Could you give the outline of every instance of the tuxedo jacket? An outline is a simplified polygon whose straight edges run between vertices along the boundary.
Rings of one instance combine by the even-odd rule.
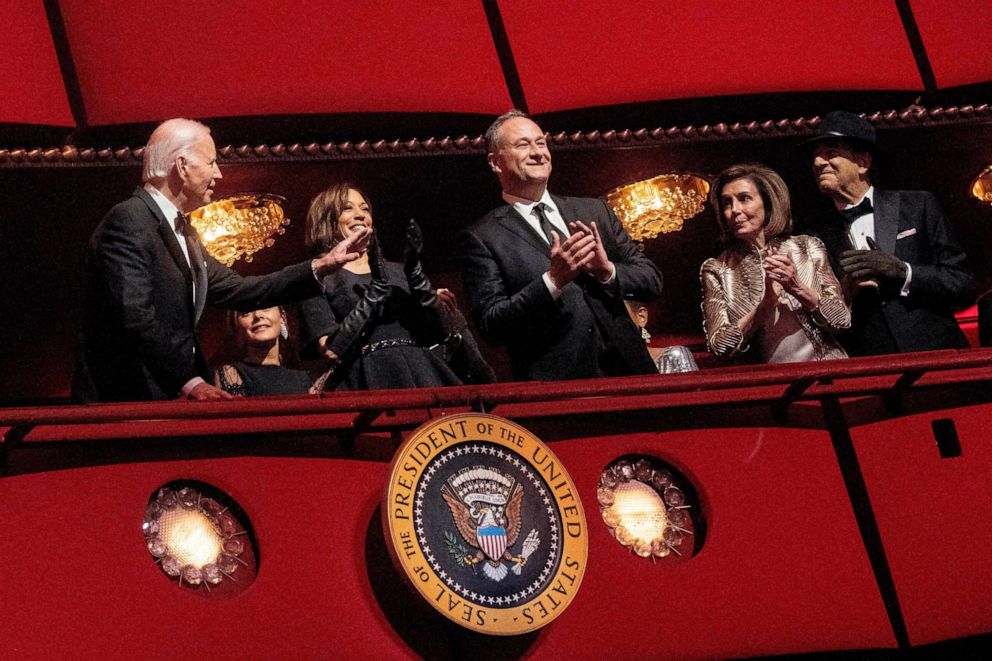
[[[176,238],[171,222],[143,188],[138,188],[130,199],[115,206],[96,228],[86,250],[84,319],[73,378],[73,398],[79,401],[123,401],[167,399],[178,396],[183,385],[195,376],[208,377],[206,366],[195,333],[197,323],[206,304],[241,310],[264,308],[315,295],[321,290],[307,261],[265,276],[242,277],[207,254],[194,231],[189,235],[190,268]],[[192,299],[195,280],[197,300]]]
[[[564,287],[558,300],[553,299],[542,278],[550,264],[550,246],[511,205],[500,206],[460,234],[458,258],[472,315],[483,338],[508,350],[515,380],[558,380],[613,375],[657,373],[645,344],[624,306],[624,299],[648,302],[661,295],[662,273],[638,249],[608,206],[602,200],[551,196],[565,222],[580,221],[597,224],[607,254],[616,267],[616,280],[607,286],[584,274]]]
[[[816,231],[828,248],[832,265],[851,300],[853,313],[851,333],[841,338],[850,355],[864,355],[888,352],[878,335],[891,336],[889,351],[906,352],[968,347],[968,343],[953,316],[953,311],[974,304],[975,285],[964,251],[954,240],[938,200],[932,193],[921,191],[888,191],[875,188],[873,208],[875,237],[880,249],[894,255],[911,266],[912,274],[908,297],[899,295],[901,284],[884,284],[878,291],[859,287],[846,278],[839,263],[841,253],[852,248],[846,225],[836,214],[822,216]]]

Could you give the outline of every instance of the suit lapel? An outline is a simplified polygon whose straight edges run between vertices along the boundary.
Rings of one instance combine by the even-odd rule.
[[[874,216],[874,222],[875,238],[880,248],[887,253],[895,254],[896,238],[898,232],[899,202],[897,197],[889,192],[876,189],[875,193]]]
[[[198,236],[187,239],[187,245],[190,252],[190,258],[193,265],[193,273],[196,278],[195,299],[194,324],[197,323],[202,314],[205,307],[208,282],[205,263],[203,254],[204,250]]]
[[[550,246],[537,233],[523,217],[511,205],[505,205],[496,210],[497,221],[506,229],[519,237],[545,257],[550,258]]]
[[[193,277],[185,256],[180,247],[172,224],[164,215],[162,211],[147,192],[142,188],[138,188],[135,193],[144,202],[158,222],[157,231],[171,257],[180,271],[184,279],[186,287],[186,301],[192,301],[194,296]],[[194,327],[205,304],[195,300],[194,307],[191,311]],[[203,277],[204,285],[197,281],[197,298],[206,297],[205,276]],[[191,261],[202,264],[202,257],[195,257],[191,251]]]
[[[172,223],[164,215],[159,207],[144,189],[138,188],[135,193],[144,202],[158,222],[158,232],[168,252],[186,279],[192,283],[192,277],[189,266],[179,244]]]

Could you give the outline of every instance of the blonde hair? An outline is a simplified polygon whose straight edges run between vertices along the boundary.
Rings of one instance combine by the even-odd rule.
[[[793,224],[789,191],[783,179],[771,168],[759,163],[734,164],[721,172],[716,178],[710,192],[710,202],[716,214],[722,243],[727,244],[732,243],[734,238],[725,221],[721,199],[723,189],[732,182],[742,179],[748,179],[755,187],[761,196],[765,211],[764,235],[766,240],[791,233]]]

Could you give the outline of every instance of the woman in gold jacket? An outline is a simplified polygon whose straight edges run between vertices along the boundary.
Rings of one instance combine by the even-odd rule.
[[[819,239],[804,235],[790,236],[792,226],[791,205],[787,186],[778,174],[766,166],[755,164],[733,165],[719,174],[710,195],[726,249],[719,257],[706,260],[702,265],[700,275],[703,292],[702,307],[707,346],[717,356],[728,357],[755,347],[763,362],[774,363],[843,358],[848,357],[833,335],[850,328],[850,311],[843,299],[840,286],[829,265],[826,249]]]

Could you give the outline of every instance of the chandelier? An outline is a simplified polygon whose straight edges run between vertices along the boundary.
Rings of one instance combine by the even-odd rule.
[[[659,175],[649,179],[621,186],[607,193],[607,201],[632,238],[637,241],[653,238],[659,234],[682,230],[684,221],[700,213],[704,208],[710,185],[706,179],[696,175],[671,173]]]
[[[983,170],[972,182],[971,187],[971,195],[980,202],[988,205],[992,205],[992,164]]]
[[[244,256],[246,262],[251,262],[255,253],[274,244],[274,236],[283,234],[290,221],[285,216],[282,206],[286,200],[281,196],[265,193],[241,193],[206,205],[190,213],[190,222],[197,231],[208,253],[216,259],[229,267],[238,259]]]

